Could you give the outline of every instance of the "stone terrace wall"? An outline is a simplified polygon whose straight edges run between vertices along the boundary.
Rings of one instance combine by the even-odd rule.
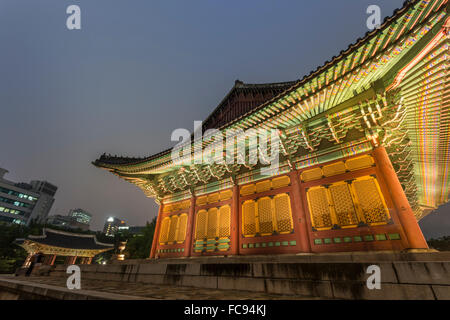
[[[300,256],[277,256],[272,262],[268,256],[261,260],[256,257],[244,258],[211,258],[146,261],[106,265],[81,265],[82,279],[103,279],[105,283],[109,280],[128,282],[138,282],[154,284],[216,289],[229,289],[278,294],[285,294],[336,299],[421,299],[433,300],[450,299],[450,263],[449,254],[431,253],[400,255],[379,253],[375,254],[363,254]],[[381,290],[369,290],[365,284],[370,275],[366,273],[368,266],[377,264],[381,269]],[[50,276],[67,276],[64,266],[57,266]]]

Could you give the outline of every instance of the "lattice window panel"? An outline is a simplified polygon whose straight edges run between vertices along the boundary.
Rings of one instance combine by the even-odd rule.
[[[360,209],[361,209],[367,223],[372,223],[385,222],[389,219],[386,207],[382,198],[376,179],[372,177],[355,180],[352,184],[359,203]]]
[[[266,180],[264,181],[263,181],[256,183],[256,192],[258,193],[270,190],[271,188],[271,182],[270,180]]]
[[[207,234],[206,230],[207,226],[207,211],[205,210],[199,210],[197,214],[196,229],[196,240],[201,240],[205,239]]]
[[[301,174],[301,179],[306,182],[309,181],[320,179],[322,178],[322,169],[318,167],[313,169],[303,171]]]
[[[176,237],[178,224],[178,216],[175,215],[170,218],[170,226],[168,236],[168,242],[172,242],[176,241]]]
[[[241,187],[240,192],[241,196],[244,196],[252,194],[256,192],[256,188],[254,184],[249,184],[251,185],[246,185]]]
[[[167,217],[165,218],[164,218],[161,224],[161,228],[159,240],[160,244],[163,244],[167,242],[168,240],[169,227],[170,223],[170,219],[171,218]]]
[[[318,228],[328,228],[332,226],[331,214],[326,189],[323,187],[315,187],[308,190],[307,196],[311,218],[313,223],[313,227]]]
[[[228,190],[220,192],[220,201],[224,201],[232,198],[233,193],[232,190]]]
[[[219,238],[225,238],[223,237],[229,238],[230,236],[230,225],[231,213],[231,209],[229,205],[224,205],[226,206],[222,206],[219,210]]]
[[[198,197],[196,203],[196,204],[200,206],[203,205],[207,204],[207,196],[200,196],[202,197]]]
[[[293,228],[292,214],[289,195],[287,194],[280,194],[275,196],[273,200],[277,227],[277,231],[282,234],[292,232]]]
[[[353,200],[349,186],[346,182],[342,182],[331,185],[329,188],[335,211],[338,224],[341,226],[355,225],[359,223],[358,222],[356,211],[353,202]]]
[[[210,203],[214,203],[220,201],[220,198],[219,193],[214,193],[207,196],[207,202]]]
[[[169,204],[165,205],[164,204],[163,211],[164,213],[174,211],[173,209],[173,205]]]
[[[256,205],[255,201],[251,200],[247,201],[245,201],[242,206],[242,217],[243,223],[242,221],[243,232],[244,236],[252,236],[256,234]]]
[[[181,243],[185,241],[187,224],[188,217],[187,214],[181,214],[179,218],[179,222],[178,230],[176,238],[177,242]]]
[[[374,161],[372,157],[368,155],[366,155],[359,157],[350,159],[345,162],[346,167],[351,171],[357,170],[370,167],[374,164]]]
[[[289,185],[290,184],[290,180],[289,176],[281,176],[283,177],[279,177],[272,179],[272,188],[274,189],[284,187]]]
[[[344,173],[346,172],[346,168],[344,162],[337,162],[332,164],[324,166],[322,170],[323,171],[323,175],[326,176],[326,177]]]
[[[218,225],[218,209],[216,208],[211,208],[208,210],[207,229],[207,238],[210,239],[214,239],[217,237]]]
[[[262,197],[264,198],[259,198],[257,201],[257,205],[259,221],[259,230],[261,235],[265,235],[272,234],[274,230],[273,220],[272,207],[272,199],[268,197]]]

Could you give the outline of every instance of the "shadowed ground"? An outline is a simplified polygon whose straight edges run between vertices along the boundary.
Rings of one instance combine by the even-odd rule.
[[[81,292],[85,299],[94,298],[94,293],[96,299],[131,299],[136,298],[180,300],[244,300],[249,299],[254,300],[258,300],[262,299],[267,300],[300,300],[319,299],[313,297],[293,296],[231,290],[220,290],[184,287],[164,285],[157,285],[138,283],[125,283],[117,281],[110,281],[86,279],[81,281]],[[58,289],[67,290],[66,283],[66,278],[60,277],[50,277],[49,276],[24,278],[7,275],[5,276],[0,276],[0,282],[9,280],[29,286],[44,285],[49,285]],[[0,287],[0,298],[5,299],[15,299],[14,295],[2,295]],[[38,297],[27,297],[28,299],[32,298],[36,299]],[[80,290],[70,290],[73,292]]]

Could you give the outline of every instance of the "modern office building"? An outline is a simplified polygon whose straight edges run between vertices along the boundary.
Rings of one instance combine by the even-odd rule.
[[[67,216],[59,215],[54,215],[47,218],[47,224],[73,230],[78,229],[87,231],[89,230],[89,226],[92,216],[90,213],[82,209],[78,208],[79,209],[71,209]]]
[[[85,210],[78,208],[76,209],[71,209],[69,212],[68,216],[70,217],[74,220],[80,223],[85,224],[89,226],[90,222],[92,218],[92,214],[91,214]]]
[[[119,229],[125,227],[126,225],[125,221],[117,218],[115,217],[110,217],[106,220],[103,231],[107,236],[114,236],[114,235]]]
[[[143,231],[145,227],[143,226],[135,226],[121,225],[118,227],[118,231],[125,231],[129,233],[130,234],[135,235],[139,234]]]
[[[89,225],[82,223],[81,223],[69,216],[57,215],[52,215],[47,218],[47,225],[55,226],[67,229],[74,230],[79,230],[88,231],[89,229]]]
[[[32,221],[39,223],[45,222],[49,212],[54,202],[54,196],[57,190],[57,187],[45,181],[32,181],[29,183],[18,183],[10,181],[4,178],[5,174],[9,172],[6,169],[0,168],[0,222],[13,223],[27,225]]]

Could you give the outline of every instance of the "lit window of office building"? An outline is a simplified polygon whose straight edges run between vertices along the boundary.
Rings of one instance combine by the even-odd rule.
[[[29,225],[32,220],[38,223],[44,223],[54,202],[54,196],[57,190],[57,187],[45,181],[39,181],[35,180],[28,183],[17,183],[4,178],[5,174],[9,172],[6,169],[0,168],[0,222],[13,223],[25,225]]]
[[[121,228],[121,229],[126,226],[126,225],[125,221],[114,217],[110,217],[106,220],[103,231],[107,236],[114,236],[115,233]]]
[[[88,212],[85,210],[78,208],[76,209],[71,209],[69,212],[68,216],[80,223],[82,223],[88,225],[89,225],[92,218],[92,215]]]

